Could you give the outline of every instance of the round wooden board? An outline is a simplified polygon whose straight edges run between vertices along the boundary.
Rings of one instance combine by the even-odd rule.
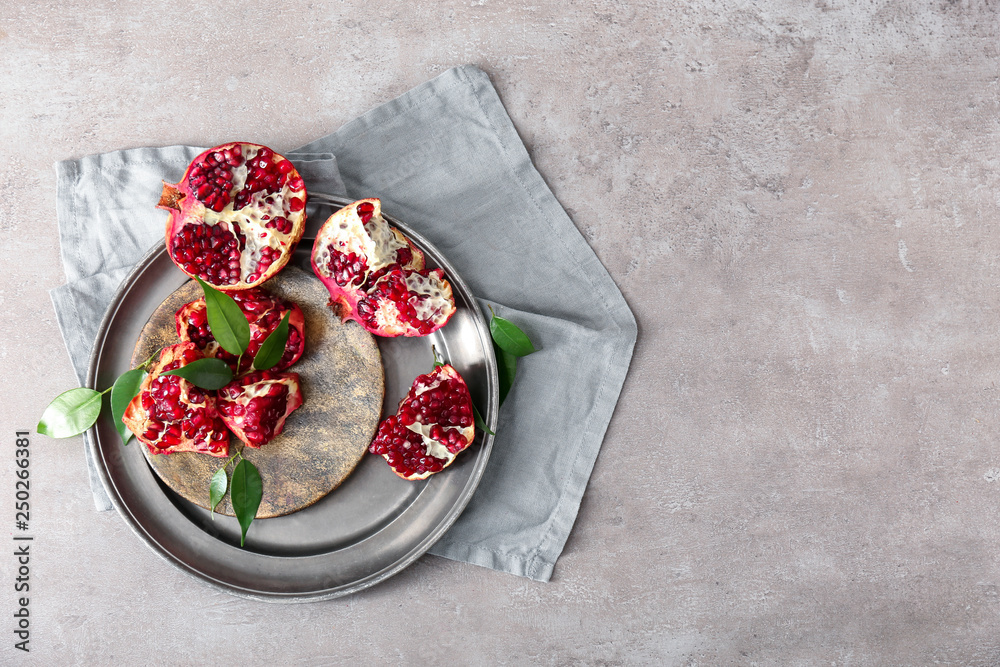
[[[384,373],[380,353],[374,338],[355,322],[341,323],[326,305],[330,295],[315,277],[294,267],[288,267],[266,284],[266,291],[296,302],[304,312],[306,350],[300,359],[287,372],[298,372],[305,403],[289,416],[282,434],[258,450],[246,446],[242,454],[260,470],[264,491],[257,518],[269,518],[292,513],[313,504],[337,487],[354,469],[364,455],[378,425],[384,397]],[[151,467],[168,487],[192,503],[209,508],[209,480],[226,459],[190,452],[154,455],[140,443]],[[132,355],[133,369],[163,346],[178,343],[174,315],[181,305],[202,297],[201,289],[195,281],[189,281],[169,296],[155,311],[142,330]],[[216,510],[224,515],[234,516],[228,494]],[[240,442],[233,436],[230,454]]]

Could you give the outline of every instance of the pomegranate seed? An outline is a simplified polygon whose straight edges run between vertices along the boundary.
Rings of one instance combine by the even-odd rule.
[[[374,205],[370,202],[362,202],[357,207],[356,211],[363,224],[367,223],[373,215],[374,211]]]

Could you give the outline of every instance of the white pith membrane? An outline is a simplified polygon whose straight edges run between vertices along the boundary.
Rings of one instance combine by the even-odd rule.
[[[370,274],[394,264],[397,251],[409,246],[402,233],[387,223],[380,214],[380,200],[372,199],[358,202],[335,213],[333,219],[324,224],[317,243],[317,250],[314,259],[315,265],[324,277],[332,277],[330,270],[330,249],[335,249],[346,255],[353,253],[367,262],[367,270],[360,276],[351,281],[348,286],[357,288],[365,282]],[[370,203],[375,207],[372,216],[367,223],[362,224],[361,219],[357,212],[358,205],[364,202]],[[422,254],[414,251],[413,258],[404,268],[422,268]]]
[[[231,232],[237,229],[244,235],[246,250],[240,255],[240,282],[246,282],[247,277],[256,271],[263,248],[270,247],[281,253],[290,245],[297,229],[302,227],[305,217],[305,207],[296,213],[289,209],[291,199],[304,199],[304,191],[294,192],[287,183],[274,193],[259,191],[252,194],[248,203],[239,210],[234,210],[236,196],[245,186],[249,170],[247,164],[257,156],[260,149],[247,144],[239,144],[244,160],[241,165],[232,169],[233,186],[230,190],[230,202],[219,212],[210,209],[195,197],[205,225],[212,227],[221,224]],[[277,217],[285,217],[292,225],[292,231],[286,234],[264,225],[273,220]],[[271,161],[276,164],[286,160],[272,153]]]
[[[430,437],[431,430],[437,423],[424,424],[420,422],[418,416],[418,420],[404,428],[420,435],[427,454],[435,458],[442,459],[449,463],[458,455],[448,450],[446,446],[439,441]],[[464,427],[456,425],[441,425],[442,430],[448,431],[452,430],[460,432],[468,446],[474,434],[474,426]],[[439,387],[442,383],[442,379],[436,378],[432,382],[419,386],[414,391],[411,401],[427,391],[431,391]],[[459,377],[455,371],[445,368],[439,373],[447,376],[443,379]]]

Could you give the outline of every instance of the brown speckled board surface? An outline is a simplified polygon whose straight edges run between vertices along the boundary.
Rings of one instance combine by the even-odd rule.
[[[312,275],[290,266],[264,286],[267,291],[299,303],[305,316],[306,349],[301,359],[287,371],[299,373],[305,403],[288,417],[283,433],[260,449],[245,448],[242,453],[259,468],[265,489],[257,518],[267,518],[288,514],[307,507],[332,491],[350,474],[365,453],[377,427],[384,395],[384,376],[380,353],[374,338],[354,322],[343,324],[327,308],[328,292]],[[226,459],[188,452],[154,456],[140,443],[153,470],[167,486],[187,500],[206,508],[209,504],[209,480]],[[133,352],[132,367],[137,366],[163,346],[178,342],[173,315],[180,306],[202,296],[200,286],[190,280],[164,301],[145,325]],[[222,514],[233,515],[228,495],[216,510]],[[239,441],[233,436],[229,454],[234,453]]]

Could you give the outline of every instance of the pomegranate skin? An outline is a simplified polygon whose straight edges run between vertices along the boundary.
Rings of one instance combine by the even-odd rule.
[[[424,269],[424,255],[412,242],[382,218],[379,198],[370,198],[357,201],[335,212],[323,225],[317,235],[311,259],[313,271],[330,292],[330,306],[344,321],[355,320],[370,333],[385,337],[428,335],[446,325],[456,311],[452,288],[441,269]]]
[[[205,151],[193,160],[177,184],[165,183],[158,207],[169,212],[166,227],[166,246],[171,259],[187,275],[200,278],[213,287],[226,291],[244,290],[259,285],[280,271],[288,262],[305,229],[307,195],[303,179],[290,161],[265,146],[243,142],[231,142]]]

